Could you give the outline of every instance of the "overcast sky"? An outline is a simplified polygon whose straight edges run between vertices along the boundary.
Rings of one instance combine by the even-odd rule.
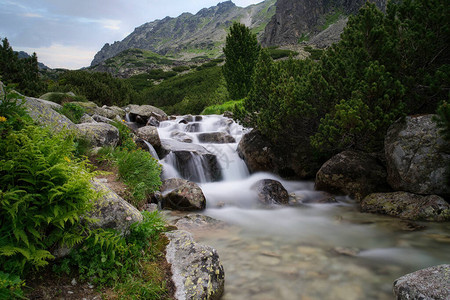
[[[17,1],[7,0],[0,0],[0,38],[7,37],[13,49],[17,51],[36,52],[40,61],[52,68],[62,67],[60,68],[76,69],[89,66],[94,56],[104,44],[122,40],[137,27],[145,23],[168,16],[175,17],[184,12],[197,13],[200,9],[216,5],[225,0],[21,0]],[[236,5],[243,7],[261,2],[263,0],[232,0]]]

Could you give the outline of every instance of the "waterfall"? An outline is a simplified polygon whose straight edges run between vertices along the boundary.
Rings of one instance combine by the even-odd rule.
[[[125,121],[127,122],[131,122],[130,116],[128,112],[125,114]]]
[[[143,140],[144,142],[147,146],[150,153],[155,159],[160,160],[160,159],[156,151],[152,145],[148,142],[144,140]]]

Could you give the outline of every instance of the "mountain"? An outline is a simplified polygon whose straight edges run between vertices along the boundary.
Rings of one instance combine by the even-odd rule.
[[[222,2],[215,6],[203,9],[194,15],[189,13],[184,13],[175,18],[167,17],[163,19],[146,23],[138,27],[129,35],[124,40],[104,45],[94,58],[90,66],[95,66],[125,50],[132,49],[149,50],[158,54],[178,60],[188,60],[195,57],[202,57],[214,58],[220,55],[225,42],[226,30],[234,21],[239,21],[252,29],[258,36],[262,35],[267,24],[275,13],[275,0],[266,0],[261,3],[244,8],[236,6],[232,1]]]
[[[339,39],[339,36],[343,29],[346,23],[346,17],[357,12],[364,4],[367,0],[278,0],[276,4],[276,12],[266,27],[261,39],[262,46],[285,45],[289,45],[296,44],[302,41],[306,41],[325,30],[331,25],[336,25],[329,37],[333,42]],[[378,7],[384,11],[386,6],[387,0],[369,0],[370,2],[374,2]],[[324,40],[324,46],[331,43],[327,40]]]

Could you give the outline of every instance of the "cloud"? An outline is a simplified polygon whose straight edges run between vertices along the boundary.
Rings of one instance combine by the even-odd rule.
[[[35,13],[24,13],[26,14],[22,14],[22,16],[30,18],[43,18],[43,16],[39,14]]]
[[[25,51],[31,55],[35,51],[38,57],[38,61],[43,63],[51,68],[58,68],[79,69],[83,67],[89,66],[92,59],[97,51],[96,49],[88,49],[76,46],[66,46],[59,44],[54,44],[49,47],[34,48],[28,47],[18,47],[14,50],[21,51]]]

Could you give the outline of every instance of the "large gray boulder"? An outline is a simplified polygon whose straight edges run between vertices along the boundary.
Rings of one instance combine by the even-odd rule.
[[[349,195],[359,201],[369,194],[379,192],[386,192],[390,190],[386,181],[387,173],[385,169],[377,159],[369,154],[357,151],[347,150],[334,156],[325,163],[316,174],[315,189],[329,192],[335,194],[340,194]]]
[[[184,179],[176,178],[169,178],[171,179],[164,180],[161,187],[162,199],[162,204],[163,208],[185,211],[192,211],[201,210],[205,209],[206,205],[206,199],[200,187],[195,183]]]
[[[124,200],[103,183],[95,179],[92,182],[92,188],[102,196],[98,200],[94,202],[94,208],[88,214],[89,217],[98,220],[94,223],[90,225],[94,228],[113,229],[119,232],[120,234],[125,235],[129,233],[129,229],[132,224],[136,222],[141,222],[143,218],[142,214],[133,206]]]
[[[423,269],[406,275],[394,281],[393,288],[395,299],[400,300],[446,300],[450,299],[450,264],[444,264]]]
[[[254,130],[249,133],[245,134],[242,138],[238,146],[237,150],[241,158],[245,161],[248,168],[250,172],[267,171],[274,170],[276,165],[276,156],[272,149],[270,143],[261,135],[259,131]]]
[[[175,165],[178,171],[182,177],[197,182],[208,182],[221,180],[222,175],[220,166],[215,155],[209,152],[207,149],[200,145],[196,144],[179,142],[174,140],[166,139],[161,139],[161,146],[159,154],[160,158],[164,158],[167,160],[174,160],[173,165]]]
[[[140,128],[139,128],[136,133],[137,137],[141,138],[146,141],[150,143],[152,146],[156,147],[160,147],[161,143],[157,128],[153,126],[145,126]]]
[[[51,126],[57,130],[68,129],[73,131],[78,132],[77,126],[65,116],[54,110],[56,109],[63,108],[58,104],[53,102],[31,97],[25,97],[24,106],[32,119],[41,125],[47,126]]]
[[[431,195],[425,196],[413,194],[405,192],[395,192],[393,193],[378,193],[370,194],[361,201],[361,210],[365,212],[385,214],[409,220],[426,221],[450,221],[450,205],[442,198],[436,195]]]
[[[119,130],[115,127],[109,124],[105,123],[84,123],[76,125],[81,133],[81,135],[85,136],[91,143],[94,146],[102,147],[107,146],[116,146],[119,141]]]
[[[140,123],[146,124],[149,118],[153,116],[155,119],[161,122],[167,120],[168,118],[167,114],[162,110],[156,107],[149,105],[135,105],[131,104],[126,107],[125,110],[129,113],[132,120],[142,120],[142,122]]]
[[[181,142],[188,143],[192,143],[193,141],[193,137],[188,134],[184,132],[178,131],[173,131],[172,133],[171,131],[170,137],[175,140]]]
[[[275,180],[269,179],[264,179],[256,182],[251,188],[255,189],[258,195],[258,200],[262,203],[267,205],[278,204],[289,204],[289,195],[287,191],[280,182]]]
[[[398,121],[389,128],[385,141],[385,150],[388,174],[388,183],[396,190],[401,190],[419,194],[429,194],[450,195],[450,185],[447,184],[447,176],[450,176],[450,154],[448,151],[448,142],[444,141],[435,123],[432,119],[433,115],[422,115],[420,116],[412,116],[406,117],[405,121]]]
[[[165,234],[170,241],[166,248],[166,260],[171,265],[172,277],[176,290],[174,299],[183,300],[205,299],[212,300],[220,299],[224,291],[225,273],[216,250],[212,247],[196,243],[189,232],[180,230],[176,230]]]

